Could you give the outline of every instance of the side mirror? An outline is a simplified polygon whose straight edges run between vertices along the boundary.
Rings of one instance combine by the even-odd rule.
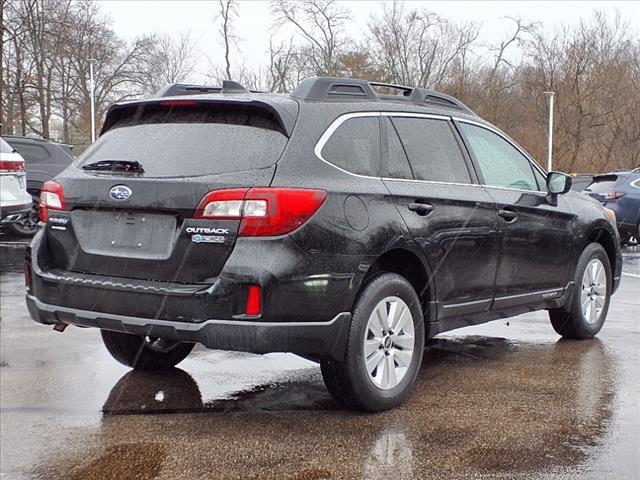
[[[556,194],[562,194],[566,193],[570,190],[572,183],[572,177],[564,173],[555,171],[548,172],[546,183],[549,193]]]

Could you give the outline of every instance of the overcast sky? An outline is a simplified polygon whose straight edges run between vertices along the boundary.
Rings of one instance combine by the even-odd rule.
[[[575,24],[582,18],[590,17],[594,9],[615,14],[616,10],[635,29],[640,23],[640,1],[557,1],[553,2],[517,1],[500,2],[448,1],[406,1],[407,7],[425,9],[435,12],[444,17],[457,21],[482,21],[481,39],[488,43],[496,42],[506,35],[510,24],[504,17],[511,16],[542,22],[545,29],[551,30],[563,24]],[[198,69],[203,73],[208,64],[207,58],[218,64],[223,64],[223,53],[215,22],[217,1],[169,1],[105,0],[100,2],[104,12],[112,18],[114,28],[117,34],[129,40],[145,33],[155,32],[176,35],[189,30],[201,56]],[[272,27],[268,1],[241,1],[236,29],[239,38],[238,48],[248,65],[255,67],[265,64],[267,47]],[[372,13],[381,12],[383,1],[343,1],[343,5],[351,10],[353,23],[350,33],[352,37],[361,38]]]

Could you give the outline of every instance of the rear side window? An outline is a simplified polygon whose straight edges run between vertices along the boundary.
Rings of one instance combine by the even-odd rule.
[[[448,121],[427,118],[393,117],[391,122],[395,126],[408,157],[415,178],[421,180],[458,183],[471,183],[471,179],[463,156],[459,146],[454,136]]]
[[[346,120],[330,137],[322,149],[322,158],[334,165],[353,173],[370,176],[378,176],[380,161],[380,142],[379,121],[378,117],[359,117]]]
[[[164,107],[155,105],[117,120],[104,135],[78,159],[77,167],[104,160],[138,161],[145,170],[144,177],[164,177],[208,175],[263,168],[275,164],[286,146],[288,139],[278,128],[269,111],[253,107],[206,104],[198,106],[180,106]]]
[[[0,138],[0,153],[13,153],[14,150],[7,142]]]
[[[382,120],[385,124],[387,143],[387,151],[383,161],[382,176],[386,178],[409,179],[414,179],[413,174],[406,154],[395,128],[389,119],[385,117]]]
[[[51,156],[45,147],[38,145],[28,143],[16,142],[14,144],[15,148],[27,162],[44,162],[48,160]]]

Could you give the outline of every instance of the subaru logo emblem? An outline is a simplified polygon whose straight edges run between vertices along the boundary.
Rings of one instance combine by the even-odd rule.
[[[128,199],[132,195],[132,190],[128,187],[124,185],[117,185],[113,187],[109,190],[110,197],[114,200],[119,201],[123,201]]]

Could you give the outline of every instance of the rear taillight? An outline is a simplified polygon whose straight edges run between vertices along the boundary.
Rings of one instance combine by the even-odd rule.
[[[47,222],[50,210],[66,210],[63,190],[62,186],[53,180],[49,180],[43,184],[40,195],[39,211],[40,213],[40,221]]]
[[[0,160],[0,173],[10,173],[25,172],[25,166],[24,161],[17,160],[13,161]]]
[[[195,211],[194,218],[230,220],[241,220],[239,231],[239,236],[273,236],[286,234],[291,232],[306,222],[320,208],[326,197],[325,190],[289,188],[251,188],[249,189],[234,189],[213,191],[205,195]]]
[[[608,200],[610,201],[619,199],[625,195],[625,193],[621,192],[608,192],[610,193],[602,194],[603,199]]]

